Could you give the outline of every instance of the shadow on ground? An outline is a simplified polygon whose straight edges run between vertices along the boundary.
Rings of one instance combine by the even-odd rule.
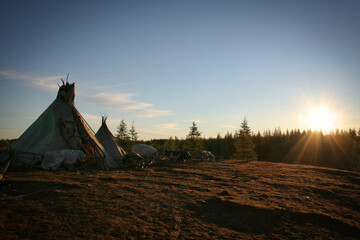
[[[280,228],[288,223],[303,226],[311,225],[320,228],[327,228],[339,233],[344,236],[352,237],[356,239],[360,236],[360,229],[359,229],[352,225],[326,215],[319,213],[311,213],[295,212],[282,209],[269,209],[253,206],[241,204],[223,199],[218,197],[213,197],[200,204],[189,206],[189,208],[195,212],[195,217],[196,217],[208,223],[210,223],[239,232],[255,234],[266,234],[277,231],[281,232]]]
[[[215,224],[221,227],[228,228],[240,232],[259,234],[271,232],[275,228],[279,226],[281,220],[281,216],[277,212],[270,210],[262,208],[258,208],[253,206],[245,205],[229,201],[216,197],[207,200],[202,204],[194,209],[196,217],[201,219],[206,222]]]

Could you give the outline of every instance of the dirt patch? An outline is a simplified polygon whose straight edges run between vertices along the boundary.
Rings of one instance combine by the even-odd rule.
[[[6,176],[6,180],[0,183],[0,226],[1,238],[9,239],[161,239],[292,239],[356,239],[360,234],[360,189],[359,185],[360,173],[308,166],[261,162],[246,162],[230,160],[219,163],[171,164],[162,163],[140,171],[83,171],[79,172],[61,171],[26,171],[10,170]]]
[[[269,233],[275,228],[279,226],[281,218],[275,211],[270,210],[249,205],[245,205],[221,199],[215,197],[207,200],[196,209],[195,210],[195,216],[207,222],[216,224],[216,225],[234,230],[240,232],[251,233],[256,234]]]

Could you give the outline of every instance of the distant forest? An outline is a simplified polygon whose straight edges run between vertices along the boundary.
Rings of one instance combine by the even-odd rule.
[[[337,130],[326,135],[319,131],[313,131],[287,130],[283,132],[278,128],[273,131],[265,131],[262,135],[260,132],[252,135],[252,139],[255,146],[255,151],[258,155],[258,161],[265,161],[312,165],[335,168],[360,171],[360,128],[357,132],[355,129],[343,130]],[[202,139],[204,144],[204,149],[211,152],[217,156],[222,156],[226,159],[231,159],[236,149],[234,145],[236,133],[234,134],[228,132],[223,138],[219,135],[215,138]],[[182,149],[186,139],[172,139],[144,141],[144,143],[151,145],[156,148],[161,153],[167,148],[173,146],[178,149]]]
[[[286,163],[303,164],[343,169],[360,171],[360,130],[351,129],[347,130],[337,130],[325,135],[320,131],[313,131],[287,130],[284,132],[279,129],[272,131],[266,131],[261,134],[260,132],[251,135],[252,140],[255,145],[255,151],[258,157],[258,161],[265,161]],[[216,138],[201,138],[203,150],[211,151],[215,156],[221,156],[229,160],[234,154],[236,149],[234,145],[236,138],[236,133],[228,133],[222,138],[219,133]],[[127,151],[131,150],[131,146],[136,143],[143,143],[148,144],[156,148],[160,154],[164,154],[164,149],[175,150],[186,150],[186,139],[171,138],[167,139],[156,139],[148,141],[135,141],[125,147]],[[1,151],[5,150],[15,140],[1,139],[0,143]]]

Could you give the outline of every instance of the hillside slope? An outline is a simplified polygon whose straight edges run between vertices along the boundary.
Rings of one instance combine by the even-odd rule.
[[[309,166],[262,162],[244,162],[236,160],[228,160],[220,163],[173,164],[163,163],[142,171],[93,171],[83,172],[57,171],[53,172],[41,171],[10,171],[6,176],[6,180],[0,183],[0,239],[57,239],[61,238],[82,239],[117,239],[121,238],[134,239],[144,238],[165,239],[222,239],[226,238],[233,239],[245,238],[250,239],[311,239],[315,238],[330,239],[356,239],[360,234],[360,173]]]

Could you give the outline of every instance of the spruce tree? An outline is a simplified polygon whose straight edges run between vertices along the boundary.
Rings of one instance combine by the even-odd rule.
[[[131,150],[130,149],[130,137],[129,133],[127,129],[127,125],[124,119],[123,118],[120,122],[118,128],[117,126],[117,131],[116,138],[119,144],[127,151]]]
[[[191,153],[195,153],[195,152],[204,150],[204,145],[203,140],[201,137],[201,133],[196,125],[195,120],[190,128],[189,134],[187,135],[183,148]]]
[[[132,126],[129,132],[130,134],[130,138],[133,143],[135,143],[138,139],[138,134],[135,129],[134,124],[134,120],[132,123]]]
[[[235,153],[233,154],[233,158],[238,159],[249,161],[256,161],[257,159],[257,153],[253,150],[255,149],[255,145],[252,140],[251,131],[250,126],[249,128],[248,123],[246,117],[245,117],[241,125],[241,127],[239,131],[235,133],[235,140],[234,145],[235,149]]]
[[[125,119],[122,119],[117,128],[117,133],[116,138],[119,140],[129,140],[130,138],[130,137],[129,133],[127,129],[127,125],[125,121],[123,120]]]

